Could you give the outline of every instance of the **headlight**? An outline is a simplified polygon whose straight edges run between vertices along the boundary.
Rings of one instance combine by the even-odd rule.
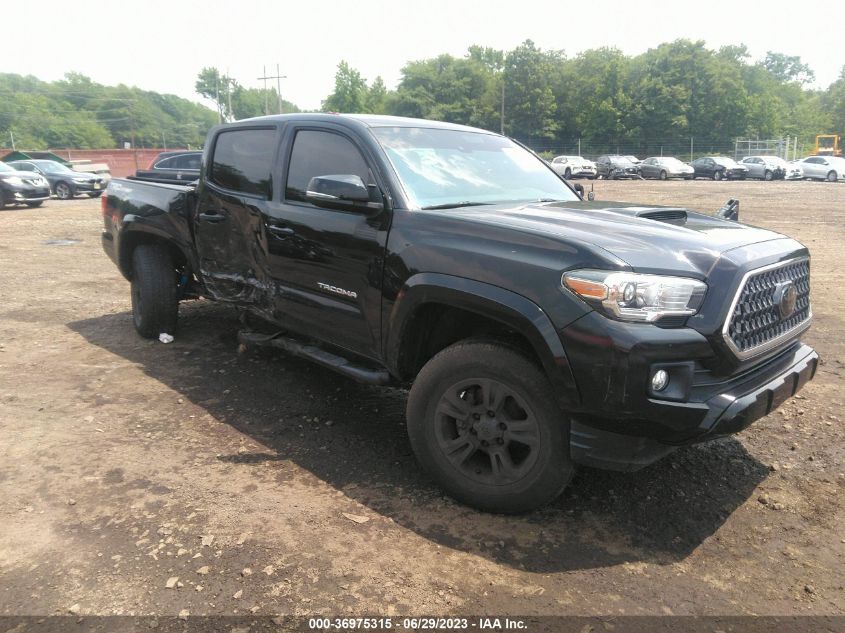
[[[666,316],[689,316],[695,314],[702,303],[707,287],[703,282],[687,278],[595,270],[579,270],[562,274],[562,285],[595,307],[602,310],[610,317],[625,321],[652,322]]]
[[[23,181],[20,177],[12,176],[7,177],[3,177],[3,181],[10,185],[14,185],[18,186],[23,185]]]

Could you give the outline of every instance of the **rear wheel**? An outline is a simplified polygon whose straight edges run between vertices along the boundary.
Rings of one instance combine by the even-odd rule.
[[[831,170],[827,175],[826,179],[830,182],[836,182],[837,178],[837,174],[835,171]]]
[[[461,502],[485,511],[515,513],[530,511],[555,499],[571,479],[573,467],[569,454],[569,420],[556,404],[554,391],[540,368],[520,352],[500,343],[466,340],[453,345],[440,352],[425,365],[415,380],[408,399],[407,422],[411,445],[419,461],[446,491]]]
[[[55,192],[57,197],[62,200],[67,200],[73,198],[73,192],[70,185],[64,182],[58,182],[55,187]]]
[[[162,246],[154,244],[141,244],[133,252],[133,265],[131,287],[131,300],[134,325],[139,334],[146,338],[155,338],[161,333],[171,334],[175,331],[178,313],[177,286],[176,272],[170,254]]]

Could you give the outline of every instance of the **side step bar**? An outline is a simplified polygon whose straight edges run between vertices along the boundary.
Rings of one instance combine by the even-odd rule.
[[[372,369],[355,364],[350,360],[312,345],[306,344],[280,334],[265,334],[249,331],[239,331],[237,340],[246,347],[272,347],[312,361],[322,366],[335,371],[361,383],[383,386],[392,382],[389,373],[385,370]]]

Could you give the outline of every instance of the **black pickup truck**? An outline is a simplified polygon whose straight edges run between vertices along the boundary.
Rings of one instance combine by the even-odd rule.
[[[135,328],[145,338],[175,331],[179,300],[200,296],[232,304],[276,328],[271,333],[241,332],[242,342],[271,344],[367,383],[410,387],[406,417],[411,444],[420,462],[449,493],[465,503],[490,511],[521,512],[553,500],[567,484],[577,463],[622,470],[638,470],[680,446],[739,432],[793,395],[815,374],[819,356],[798,338],[811,324],[809,251],[799,242],[774,232],[678,208],[637,206],[586,200],[536,155],[503,136],[467,127],[428,121],[364,115],[298,114],[258,118],[216,127],[208,135],[199,182],[190,187],[113,179],[103,201],[103,247],[130,283]]]

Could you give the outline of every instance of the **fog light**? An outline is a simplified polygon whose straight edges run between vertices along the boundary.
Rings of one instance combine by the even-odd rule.
[[[655,372],[652,377],[651,382],[651,386],[653,391],[658,392],[663,390],[668,385],[669,381],[669,376],[667,370],[660,369]]]

